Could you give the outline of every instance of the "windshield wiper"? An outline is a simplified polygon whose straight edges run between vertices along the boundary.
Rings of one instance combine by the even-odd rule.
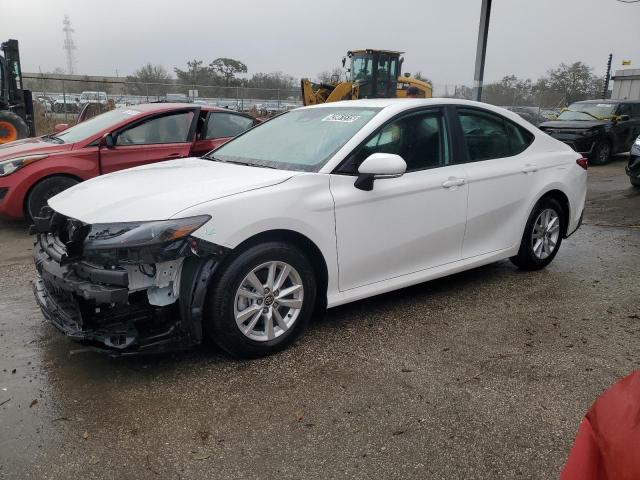
[[[594,115],[586,111],[572,110],[567,110],[567,111],[584,114],[588,115],[597,120],[604,120],[604,118]]]
[[[253,167],[264,168],[277,169],[277,167],[267,165],[252,163],[245,162],[234,160],[224,160],[220,158],[213,155],[206,155],[203,157],[210,160],[217,161],[223,163],[227,163]]]
[[[260,164],[244,162],[240,161],[230,160],[225,160],[227,161],[219,160],[228,163],[246,166],[256,167],[261,168],[265,168],[276,169],[276,167]]]
[[[48,134],[41,137],[41,139],[46,140],[50,140],[54,142],[54,143],[63,144],[64,144],[64,140],[52,134]]]

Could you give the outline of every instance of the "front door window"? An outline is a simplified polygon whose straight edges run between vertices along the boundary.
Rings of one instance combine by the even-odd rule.
[[[116,145],[144,145],[157,144],[186,143],[193,117],[193,111],[188,111],[175,114],[156,117],[121,132],[117,135]]]

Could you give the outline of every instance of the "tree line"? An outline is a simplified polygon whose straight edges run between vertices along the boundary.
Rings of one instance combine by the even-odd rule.
[[[563,107],[580,100],[602,98],[604,85],[604,79],[593,74],[593,69],[582,62],[578,61],[570,64],[561,63],[558,67],[548,70],[546,74],[534,81],[530,79],[521,79],[514,75],[504,76],[500,81],[485,84],[483,88],[482,101],[496,105],[509,106],[535,106],[553,108]],[[450,97],[472,99],[472,88],[467,86],[456,86]]]
[[[172,83],[189,87],[196,86],[217,86],[210,89],[201,87],[193,87],[199,90],[200,96],[213,96],[217,93],[222,93],[230,87],[240,87],[269,90],[292,90],[298,88],[297,81],[291,76],[281,72],[255,73],[248,78],[240,77],[248,72],[247,65],[238,60],[227,58],[218,58],[207,64],[201,60],[196,59],[188,61],[185,69],[175,67],[173,71],[175,77],[162,65],[148,63],[141,67],[132,75],[127,77],[127,82],[131,83],[130,87],[131,93],[156,95],[165,93],[168,87],[161,85],[144,85],[148,84],[165,84]],[[223,92],[206,92],[215,89]]]

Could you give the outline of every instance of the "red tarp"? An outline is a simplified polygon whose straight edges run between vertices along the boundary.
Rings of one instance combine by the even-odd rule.
[[[640,370],[624,378],[604,392],[596,401],[581,422],[575,441],[560,477],[561,480],[640,480]]]

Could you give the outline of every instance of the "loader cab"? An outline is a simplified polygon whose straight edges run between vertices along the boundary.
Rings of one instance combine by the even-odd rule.
[[[397,81],[401,71],[401,64],[404,59],[400,56],[402,52],[366,49],[366,50],[349,51],[347,55],[350,60],[350,78],[353,83],[358,83],[359,87],[359,93],[358,98],[392,98],[396,97]]]

